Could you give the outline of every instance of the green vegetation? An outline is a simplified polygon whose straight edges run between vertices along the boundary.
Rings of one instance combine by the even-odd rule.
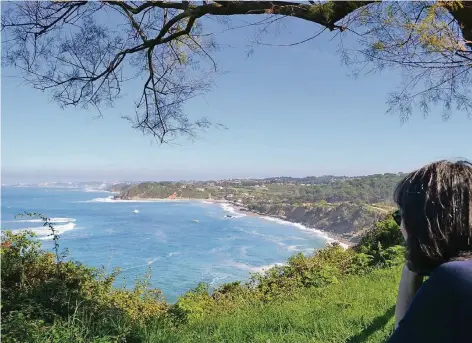
[[[375,203],[384,202],[391,203],[392,191],[404,175],[400,174],[376,174],[352,178],[329,176],[300,178],[300,179],[283,177],[257,180],[238,180],[195,182],[146,182],[134,185],[121,184],[113,186],[111,190],[120,192],[118,197],[123,199],[142,198],[165,198],[177,192],[177,197],[203,199],[209,198],[218,199],[225,199],[230,198],[235,200],[240,199],[242,203],[249,204],[256,202],[284,203],[288,204],[305,203],[316,203],[322,201],[330,203],[348,202],[361,203]]]
[[[161,299],[159,290],[148,288],[145,281],[138,282],[132,291],[111,287],[119,271],[106,276],[104,271],[87,267],[75,261],[64,261],[62,254],[58,254],[57,236],[53,233],[55,240],[55,254],[42,250],[40,242],[34,239],[35,235],[31,232],[15,234],[5,230],[2,234],[1,252],[2,322],[2,342],[63,342],[68,339],[76,338],[80,342],[115,342],[126,333],[120,326],[123,322],[130,321],[141,323],[165,312],[168,306]],[[94,340],[95,336],[101,339]]]
[[[54,253],[43,251],[32,233],[13,234],[8,231],[3,232],[1,245],[2,327],[2,341],[7,342],[91,342],[95,343],[142,342],[367,342],[381,342],[391,333],[393,310],[400,267],[405,257],[398,228],[392,218],[388,217],[366,233],[356,248],[345,250],[337,244],[330,245],[309,256],[301,254],[292,256],[285,265],[272,268],[264,274],[253,274],[247,282],[226,283],[211,293],[205,283],[181,296],[175,304],[168,304],[162,299],[160,291],[148,287],[147,276],[131,290],[111,287],[118,271],[106,276],[103,271],[84,266],[77,262],[65,260],[64,255],[59,252],[58,237],[52,232],[55,243]]]
[[[294,296],[268,303],[261,303],[257,306],[244,305],[229,313],[209,315],[173,331],[163,333],[166,342],[229,342],[233,343],[250,342],[270,343],[339,342],[384,342],[391,333],[394,326],[393,316],[396,291],[399,281],[400,267],[375,271],[365,276],[352,276],[340,283],[321,288],[300,289]],[[151,338],[144,342],[160,342]]]

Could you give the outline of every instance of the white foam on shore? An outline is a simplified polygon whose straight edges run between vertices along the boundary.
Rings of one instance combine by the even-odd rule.
[[[220,205],[223,210],[227,212],[231,213],[234,218],[238,218],[246,216],[246,214],[243,214],[236,210],[231,204],[227,203],[221,203]]]
[[[329,236],[329,234],[323,231],[316,229],[307,227],[299,223],[295,223],[277,218],[266,216],[261,216],[261,218],[283,225],[293,226],[300,230],[314,234],[322,238],[327,242],[325,243],[331,243],[336,242],[342,247],[346,250],[349,246],[347,244],[340,242],[333,238]]]

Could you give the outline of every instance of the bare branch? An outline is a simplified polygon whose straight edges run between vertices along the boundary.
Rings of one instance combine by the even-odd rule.
[[[211,76],[218,71],[217,61],[211,53],[218,47],[214,40],[217,34],[203,31],[201,17],[228,18],[237,15],[251,17],[258,15],[263,18],[241,26],[229,26],[228,30],[251,26],[257,29],[255,44],[287,47],[308,42],[327,31],[335,31],[338,38],[351,33],[358,39],[356,48],[348,49],[343,46],[342,59],[358,73],[365,70],[369,73],[387,68],[396,68],[402,71],[404,89],[392,94],[391,109],[403,115],[411,113],[412,104],[418,100],[420,108],[427,110],[429,103],[441,102],[448,111],[454,102],[459,109],[466,111],[472,110],[468,93],[472,55],[472,4],[454,1],[420,2],[339,1],[298,2],[282,1],[205,1],[201,2],[149,1],[140,2],[103,0],[99,2],[79,1],[39,1],[8,3],[2,15],[2,64],[17,67],[23,73],[26,81],[37,89],[51,91],[53,99],[63,106],[93,106],[99,110],[103,106],[111,106],[119,98],[125,82],[135,79],[142,80],[143,87],[138,99],[134,116],[125,116],[135,128],[153,136],[160,142],[167,142],[180,136],[197,137],[197,131],[210,127],[210,123],[204,118],[191,121],[182,110],[186,101],[209,90],[211,85]],[[287,44],[270,44],[261,42],[261,36],[280,26],[282,20],[291,17],[317,24],[316,33],[305,39]],[[105,24],[101,13],[106,13],[120,24],[116,27]]]

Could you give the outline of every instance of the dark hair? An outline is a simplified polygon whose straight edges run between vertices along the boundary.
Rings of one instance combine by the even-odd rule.
[[[408,235],[406,245],[407,262],[409,269],[423,275],[427,275],[439,265],[448,261],[461,260],[472,258],[472,163],[465,161],[452,162],[446,161],[438,161],[425,166],[420,169],[409,174],[398,185],[394,193],[394,200],[400,208],[405,229]]]

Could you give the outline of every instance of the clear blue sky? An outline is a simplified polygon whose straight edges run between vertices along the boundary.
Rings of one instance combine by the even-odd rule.
[[[16,71],[7,68],[2,70],[2,183],[78,180],[151,180],[206,179],[234,177],[297,176],[330,174],[353,175],[389,172],[408,171],[434,160],[446,158],[472,158],[471,120],[463,113],[455,113],[449,121],[443,123],[439,109],[425,119],[418,113],[405,125],[401,125],[399,118],[385,114],[387,94],[399,86],[399,73],[392,72],[355,79],[349,76],[350,70],[341,65],[336,40],[329,42],[333,34],[328,32],[305,44],[291,47],[257,47],[254,55],[246,58],[246,46],[254,30],[241,30],[218,35],[217,40],[227,46],[215,55],[221,69],[229,72],[216,78],[214,88],[205,96],[187,103],[186,110],[192,119],[203,116],[226,125],[228,130],[210,130],[197,142],[179,141],[180,146],[157,146],[151,139],[132,129],[120,116],[133,113],[133,101],[137,95],[132,83],[125,88],[126,96],[112,109],[104,110],[104,118],[96,119],[96,111],[70,108],[63,110],[50,101],[49,95],[33,89],[15,77]],[[293,20],[286,31],[275,40],[280,43],[290,43],[310,36],[318,26]]]

